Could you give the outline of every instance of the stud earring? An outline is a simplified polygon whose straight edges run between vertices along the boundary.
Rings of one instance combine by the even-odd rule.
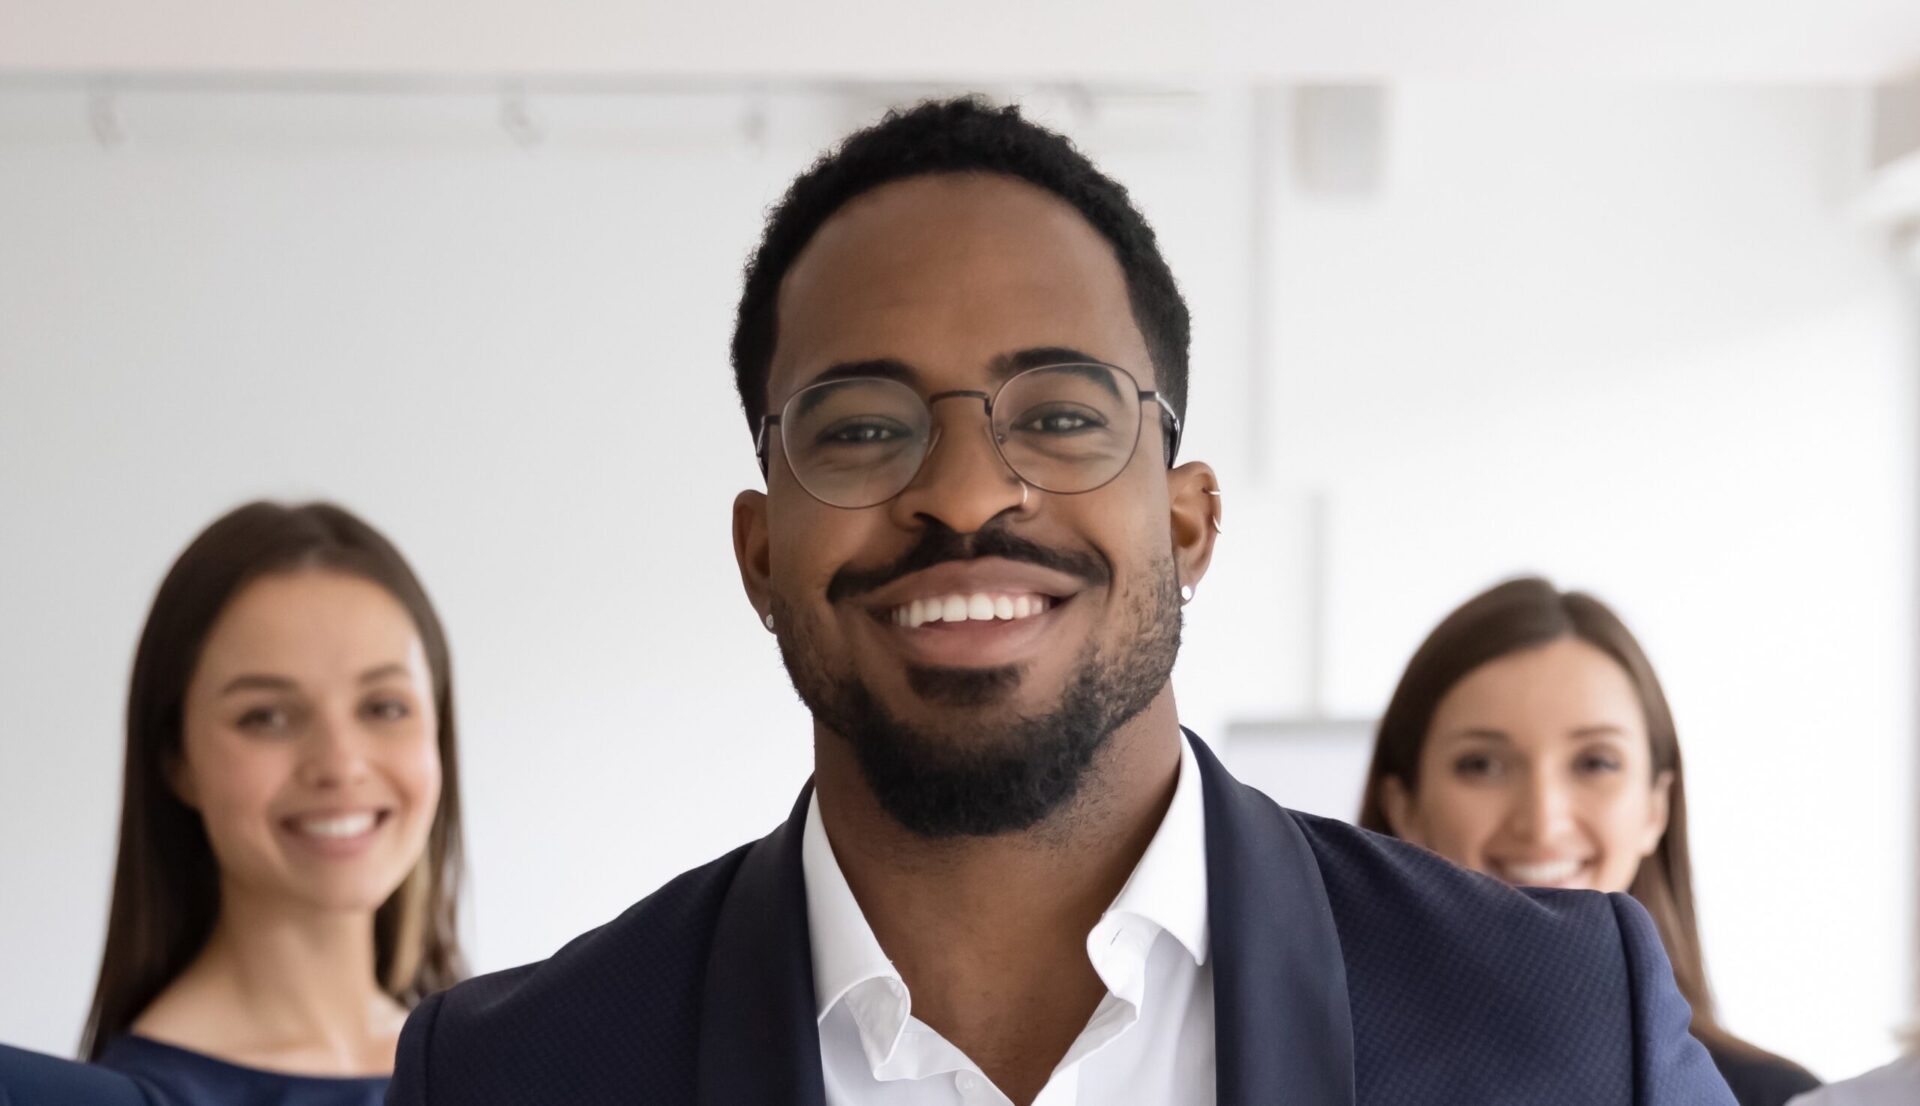
[[[775,626],[775,622],[773,614],[769,613],[764,616],[763,621],[765,628],[769,631],[773,631]]]
[[[1179,590],[1182,604],[1184,605],[1191,602],[1195,595],[1195,591],[1193,587],[1189,585],[1182,585]]]

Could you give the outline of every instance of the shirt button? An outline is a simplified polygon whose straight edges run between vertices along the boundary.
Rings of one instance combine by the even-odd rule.
[[[962,1095],[972,1095],[977,1088],[978,1081],[972,1073],[966,1072],[959,1072],[956,1077],[956,1088]]]

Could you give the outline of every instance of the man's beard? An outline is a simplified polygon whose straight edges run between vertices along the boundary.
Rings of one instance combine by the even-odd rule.
[[[849,743],[867,784],[886,813],[911,832],[930,838],[993,835],[1030,829],[1065,807],[1078,795],[1097,757],[1115,730],[1145,709],[1167,683],[1179,648],[1182,614],[1171,558],[1160,558],[1151,566],[1142,588],[1124,608],[1138,629],[1110,653],[1090,642],[1075,662],[1066,688],[1051,709],[989,721],[979,726],[929,727],[896,716],[854,674],[833,675],[802,620],[777,598],[773,604],[778,643],[795,689],[818,723]],[[980,669],[909,666],[908,686],[921,700],[950,707],[986,709],[1017,692],[1023,676],[1020,666]]]

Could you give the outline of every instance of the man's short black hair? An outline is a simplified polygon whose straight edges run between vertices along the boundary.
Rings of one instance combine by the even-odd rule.
[[[731,351],[737,383],[751,434],[766,411],[766,385],[777,334],[776,302],[781,280],[822,224],[854,197],[895,180],[937,173],[980,172],[1001,174],[1029,182],[1066,200],[1112,245],[1124,274],[1133,318],[1144,339],[1156,378],[1154,384],[1184,421],[1190,329],[1189,312],[1149,225],[1131,202],[1125,188],[1098,170],[1066,137],[1026,120],[1016,106],[995,106],[972,96],[925,102],[904,111],[891,111],[878,123],[854,134],[797,178],[770,213],[760,245],[747,264]]]

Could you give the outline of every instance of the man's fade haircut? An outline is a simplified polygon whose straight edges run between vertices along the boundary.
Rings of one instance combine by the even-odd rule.
[[[879,123],[851,135],[797,178],[769,213],[761,242],[748,261],[730,354],[750,434],[756,433],[767,408],[766,386],[777,335],[776,301],[782,279],[822,225],[853,198],[890,182],[924,175],[973,172],[1001,174],[1033,184],[1070,203],[1110,244],[1123,271],[1133,318],[1145,341],[1158,389],[1185,422],[1191,317],[1150,225],[1132,203],[1125,188],[1095,167],[1065,136],[1024,119],[1017,105],[995,106],[977,96],[923,102],[907,110],[890,110]]]

